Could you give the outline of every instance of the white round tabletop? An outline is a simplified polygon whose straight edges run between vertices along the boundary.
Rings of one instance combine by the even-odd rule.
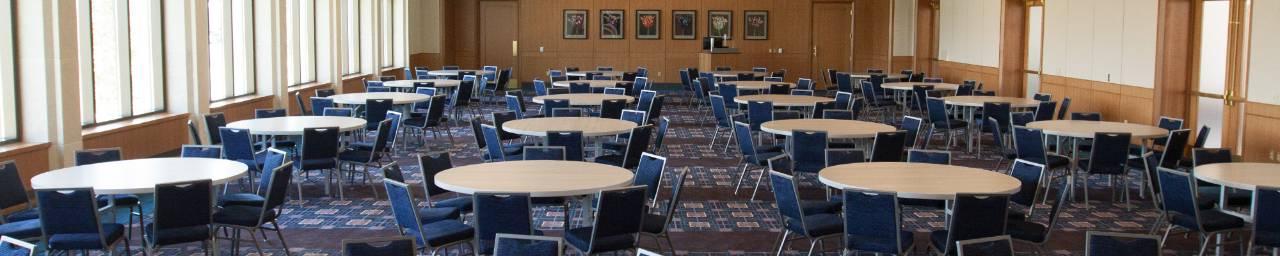
[[[778,120],[766,122],[761,125],[761,130],[773,134],[789,136],[796,130],[807,130],[824,131],[828,133],[828,139],[835,139],[868,138],[874,138],[877,133],[897,131],[895,127],[879,123],[851,120],[825,119],[790,119],[788,120]]]
[[[304,130],[309,128],[338,127],[340,131],[351,131],[365,128],[367,121],[363,119],[351,117],[331,116],[286,116],[283,117],[247,119],[234,122],[227,124],[227,127],[239,129],[248,129],[251,134],[260,135],[285,136],[301,136]]]
[[[730,82],[722,82],[722,84],[732,84],[736,85],[738,90],[765,90],[769,89],[771,85],[776,84],[784,84],[788,86],[788,88],[793,88],[796,86],[795,83],[785,82],[778,82],[756,81],[732,81]]]
[[[362,93],[348,93],[335,95],[328,97],[338,104],[361,105],[366,104],[367,99],[391,99],[393,103],[397,105],[402,104],[408,104],[426,101],[430,99],[432,96],[415,93],[388,92],[366,92]]]
[[[830,98],[816,96],[794,95],[764,94],[754,95],[739,96],[734,98],[734,101],[739,104],[747,104],[751,101],[765,101],[772,102],[775,107],[811,107],[815,105],[819,102],[827,102],[834,101],[834,99]]]
[[[901,198],[945,200],[953,200],[958,193],[991,194],[1013,194],[1020,190],[1021,182],[1012,176],[975,168],[947,165],[899,162],[868,162],[839,165],[825,168],[819,172],[819,178],[822,183],[838,189],[854,188],[879,191],[894,192]]]
[[[427,82],[434,83],[434,87],[440,88],[445,87],[458,87],[462,80],[435,79],[419,79],[417,80],[403,80],[387,81],[382,84],[387,87],[404,88],[413,88],[415,83],[425,83]]]
[[[616,99],[624,100],[628,103],[634,102],[634,97],[623,95],[618,95],[595,93],[574,93],[572,94],[559,94],[533,97],[533,103],[543,104],[548,99],[568,99],[571,106],[597,106],[602,105],[602,101]]]
[[[996,96],[952,96],[948,97],[944,97],[945,104],[970,107],[982,107],[986,103],[1009,103],[1011,107],[1017,108],[1032,107],[1038,106],[1040,102],[1034,99]]]
[[[616,80],[576,80],[574,81],[557,81],[552,83],[553,86],[558,87],[570,87],[570,84],[575,83],[585,83],[589,84],[593,88],[612,88],[616,87],[617,83],[624,82],[628,81]]]
[[[704,73],[711,73],[715,77],[736,77],[740,74],[752,74],[756,77],[764,77],[770,74],[766,72],[762,72],[750,71],[743,70],[745,71],[707,71]]]
[[[433,70],[428,72],[428,74],[434,76],[457,76],[461,72],[472,72],[477,75],[488,74],[496,73],[494,71],[476,70]]]
[[[582,131],[584,136],[604,136],[621,134],[629,132],[633,128],[637,127],[636,123],[618,119],[610,119],[594,117],[546,117],[542,118],[529,118],[510,121],[503,124],[502,129],[507,132],[522,135],[544,137],[548,131]]]
[[[899,73],[892,73],[888,74],[878,74],[881,75],[886,75],[886,79],[893,80],[898,80],[907,78],[907,76]],[[871,75],[877,75],[870,73],[850,73],[850,77],[853,78],[866,79],[871,77]]]
[[[891,82],[889,83],[885,83],[881,86],[886,89],[899,90],[913,90],[915,85],[926,86],[934,86],[933,90],[948,91],[953,91],[958,90],[959,86],[958,84],[942,83],[914,82]]]
[[[587,73],[596,73],[604,76],[613,77],[622,77],[625,71],[575,71],[573,72],[567,72],[565,76],[578,77],[585,77]]]
[[[1049,120],[1047,121],[1039,121],[1028,123],[1027,127],[1042,130],[1044,134],[1049,135],[1062,136],[1080,138],[1093,138],[1095,134],[1100,132],[1115,133],[1130,133],[1132,138],[1150,138],[1167,136],[1169,131],[1165,129],[1154,126],[1141,124],[1099,121],[1073,120]]]
[[[198,180],[212,180],[214,185],[220,185],[244,176],[249,167],[242,163],[230,160],[206,158],[148,158],[144,159],[125,160],[70,167],[46,172],[31,178],[31,184],[34,189],[59,189],[92,187],[95,193],[104,195],[153,193],[155,185],[169,183]]]
[[[601,190],[631,185],[634,175],[631,171],[620,167],[590,162],[575,161],[531,160],[529,161],[511,161],[466,165],[445,170],[435,176],[435,183],[442,188],[462,194],[472,194],[479,192],[529,193],[533,197],[562,197],[594,194]]]
[[[1272,163],[1217,163],[1215,164],[1208,164],[1195,167],[1193,173],[1196,178],[1207,182],[1229,187],[1250,190],[1255,190],[1259,187],[1268,187],[1273,188],[1280,187],[1280,164]]]

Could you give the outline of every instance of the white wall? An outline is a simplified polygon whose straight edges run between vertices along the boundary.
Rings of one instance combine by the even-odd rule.
[[[1155,49],[1158,0],[1048,0],[1045,5],[1044,52],[1044,74],[1115,83],[1152,88],[1155,75]]]
[[[999,67],[1000,25],[1002,5],[1000,0],[942,0],[940,8],[939,29],[939,59],[947,61],[993,67]]]
[[[1259,102],[1269,104],[1280,104],[1280,88],[1276,85],[1280,80],[1280,48],[1275,47],[1280,41],[1280,34],[1275,33],[1280,30],[1280,1],[1253,1],[1253,11],[1251,25],[1251,42],[1249,57],[1248,90],[1247,97],[1249,101]]]
[[[917,4],[916,0],[895,0],[893,8],[894,13],[893,18],[893,56],[915,56],[915,41]]]

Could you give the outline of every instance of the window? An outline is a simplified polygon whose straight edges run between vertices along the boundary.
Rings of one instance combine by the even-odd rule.
[[[381,67],[386,68],[394,65],[393,58],[394,53],[393,48],[394,36],[396,27],[393,22],[394,0],[387,0],[382,1],[380,19],[382,47],[381,48],[382,56],[381,63]]]
[[[288,45],[288,82],[292,87],[316,81],[316,15],[315,0],[291,0],[287,2],[288,17],[287,21],[288,31],[287,39]]]
[[[16,82],[15,78],[16,68],[14,60],[13,27],[12,4],[10,0],[0,0],[0,50],[0,70],[0,141],[10,141],[18,139],[18,115],[16,91]]]
[[[160,9],[160,0],[88,0],[80,2],[81,11],[88,10],[88,26],[81,26],[89,36],[86,58],[91,67],[83,71],[90,80],[81,87],[82,124],[102,123],[139,115],[164,111],[164,94],[163,79]]]
[[[343,13],[343,35],[345,45],[346,65],[344,65],[343,73],[347,75],[360,73],[360,40],[360,5],[358,0],[345,0],[341,9]]]
[[[252,8],[249,0],[209,0],[209,44],[211,95],[211,100],[216,101],[241,96],[255,94],[255,89],[252,72],[253,55],[252,40]]]

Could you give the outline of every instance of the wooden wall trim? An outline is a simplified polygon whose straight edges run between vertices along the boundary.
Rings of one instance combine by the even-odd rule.
[[[210,107],[210,113],[223,113],[228,122],[228,123],[241,120],[253,118],[254,114],[254,110],[262,108],[274,108],[274,101],[275,97],[271,95],[263,95],[236,102]]]
[[[995,88],[987,89],[998,91],[1001,95],[1018,96],[1026,95],[1025,91],[1023,70],[1026,66],[1027,22],[1026,0],[1004,0],[1002,4],[1002,13],[1000,61],[1000,81]]]
[[[942,77],[945,81],[957,83],[966,80],[974,80],[984,85],[984,90],[990,90],[997,89],[1000,82],[1000,68],[956,62],[936,60],[937,66],[936,74],[931,74],[930,76]]]
[[[105,131],[88,132],[83,135],[83,148],[89,149],[96,148],[119,147],[123,150],[125,159],[133,159],[151,157],[168,152],[178,150],[180,146],[189,142],[190,137],[186,125],[189,115],[183,112],[182,114],[170,114],[142,123]]]
[[[1194,40],[1195,20],[1186,17],[1196,17],[1194,5],[1197,0],[1160,0],[1158,6],[1156,46],[1155,93],[1161,97],[1155,97],[1152,115],[1156,117],[1163,115],[1184,118],[1192,116],[1190,92],[1194,91],[1192,79],[1194,73],[1193,58],[1196,54],[1192,47]]]
[[[1154,98],[1154,89],[1135,86],[1051,75],[1041,75],[1041,92],[1052,94],[1055,100],[1060,102],[1067,97],[1073,100],[1068,112],[1100,112],[1107,121],[1153,124],[1155,117],[1152,111]]]
[[[1279,159],[1274,158],[1273,152],[1280,151],[1280,133],[1276,133],[1274,129],[1280,126],[1280,105],[1276,105],[1254,102],[1244,102],[1244,108],[1245,112],[1243,126],[1243,132],[1242,137],[1247,139],[1242,140],[1242,150],[1237,154],[1242,153],[1245,161],[1260,161],[1275,162]],[[1232,143],[1224,142],[1224,146]]]

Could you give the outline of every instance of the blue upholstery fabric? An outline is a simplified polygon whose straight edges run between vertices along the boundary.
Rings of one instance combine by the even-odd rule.
[[[282,117],[287,116],[287,111],[284,109],[255,109],[255,118],[265,118]]]
[[[996,119],[998,127],[1011,127],[1012,122],[1010,118],[1011,104],[1003,102],[987,102],[982,105],[981,113],[983,118],[992,118]],[[984,129],[988,129],[985,126]]]
[[[249,129],[240,129],[225,127],[219,129],[223,143],[224,159],[236,161],[247,164],[250,170],[257,171],[260,167],[258,157],[254,152],[253,144]]]
[[[328,169],[337,168],[337,163],[335,159],[338,155],[338,151],[340,134],[338,127],[325,127],[323,128],[309,128],[304,130],[302,138],[302,144],[299,156],[300,161],[300,169],[305,170]]]
[[[181,149],[180,156],[183,157],[211,158],[218,159],[222,158],[222,151],[220,147],[210,147],[188,146],[183,146]]]
[[[158,230],[153,229],[154,224],[148,222],[144,228],[145,236],[157,238],[152,243],[163,245],[200,241],[210,239],[210,229],[208,225],[200,226],[195,226],[171,228]]]
[[[533,235],[532,204],[528,194],[503,194],[477,193],[474,197],[475,205],[476,235],[481,242],[482,253],[491,255],[496,234],[501,233],[523,235]]]
[[[115,161],[119,161],[123,159],[122,153],[119,148],[105,148],[103,149],[96,149],[76,151],[74,156],[75,164],[76,166]]]
[[[34,255],[34,248],[28,248],[11,243],[5,242],[0,243],[0,255],[7,256],[29,256]]]
[[[213,215],[213,219],[215,223],[250,227],[255,227],[261,225],[259,221],[261,216],[263,220],[270,221],[276,217],[275,211],[263,211],[262,207],[246,206],[226,206]]]
[[[77,250],[104,249],[105,247],[101,242],[105,240],[109,243],[123,238],[124,229],[123,225],[119,224],[112,223],[101,225],[101,233],[94,232],[90,233],[64,233],[54,234],[47,237],[49,248],[59,250]]]
[[[104,249],[107,243],[111,243],[122,237],[123,226],[119,224],[106,224],[98,222],[97,212],[92,189],[75,189],[66,191],[48,190],[40,190],[36,192],[41,214],[43,216],[41,226],[51,249],[57,250],[70,249]]]
[[[1051,120],[1054,118],[1054,114],[1057,103],[1056,101],[1042,101],[1037,107],[1035,114],[1035,121],[1042,121]]]
[[[518,159],[522,154],[522,150],[518,150],[514,152],[509,151],[504,149],[502,142],[499,138],[499,134],[496,127],[489,125],[481,125],[482,135],[486,145],[485,149],[490,157],[490,161],[504,161],[509,159],[512,160]]]
[[[894,132],[884,132],[878,133],[875,137],[873,145],[872,153],[870,157],[870,161],[875,162],[897,162],[902,160],[903,151],[905,143],[906,133],[902,131],[896,131]]]
[[[804,216],[803,223],[797,221],[787,221],[787,228],[793,232],[800,234],[805,234],[810,237],[817,237],[834,234],[842,232],[843,224],[843,219],[837,214],[824,213]]]
[[[471,197],[467,196],[460,197],[455,197],[436,201],[432,204],[436,207],[444,207],[457,208],[462,211],[468,211],[472,210],[473,206],[473,202]]]
[[[343,241],[343,247],[344,255],[349,256],[411,256],[415,255],[415,247],[412,239],[401,237],[397,237],[386,239],[376,239],[364,241]]]
[[[898,254],[911,245],[912,237],[911,233],[901,230],[900,209],[896,195],[892,193],[847,190],[842,193],[844,201],[844,230],[846,249],[864,252]]]
[[[227,123],[225,116],[221,113],[211,113],[207,114],[203,117],[205,122],[206,130],[209,134],[210,144],[215,145],[222,144],[222,140],[220,134],[220,128],[223,128]]]
[[[25,209],[16,211],[9,214],[5,217],[5,222],[14,222],[26,220],[30,220],[39,218],[38,208],[31,208],[29,209]]]
[[[576,248],[590,248],[594,252],[606,252],[626,249],[634,247],[635,240],[637,240],[635,234],[626,234],[598,237],[592,240],[592,231],[591,227],[578,228],[570,229],[564,236],[566,243]]]
[[[748,104],[748,118],[751,130],[754,131],[760,131],[760,125],[773,120],[773,110],[774,106],[772,102],[768,101],[750,101]]]
[[[793,164],[793,171],[800,173],[816,173],[826,167],[826,154],[828,138],[828,134],[824,131],[800,130],[792,131],[791,145]]]
[[[1003,195],[958,194],[953,207],[952,220],[947,230],[932,231],[931,238],[932,245],[936,248],[947,248],[943,251],[952,252],[955,247],[955,241],[967,240],[1001,235],[1005,233],[1006,219],[1006,210],[1008,206],[1008,197]]]
[[[312,114],[316,116],[321,116],[325,113],[325,109],[330,108],[335,106],[332,99],[320,97],[311,97],[310,100],[312,108]]]
[[[1229,229],[1235,229],[1244,227],[1245,222],[1241,218],[1227,214],[1217,210],[1200,211],[1198,221],[1205,232],[1212,232]],[[1194,216],[1179,214],[1174,214],[1171,218],[1175,225],[1186,227],[1193,227],[1197,222]]]
[[[21,205],[25,205],[29,203],[28,196],[23,184],[15,161],[10,160],[0,163],[0,209],[4,209]],[[38,218],[38,213],[31,209],[25,209],[10,213],[4,217],[7,222],[17,221]]]
[[[1036,194],[1039,189],[1039,185],[1044,172],[1044,167],[1028,161],[1019,159],[1012,164],[1010,175],[1017,179],[1021,182],[1020,190],[1016,193],[1010,196],[1010,201],[1023,206],[1032,206]]]
[[[1119,175],[1127,172],[1126,162],[1128,159],[1128,154],[1127,149],[1132,136],[1128,133],[1096,133],[1094,136],[1094,147],[1088,160],[1079,160],[1080,166],[1084,167],[1088,174],[1096,174]]]
[[[928,98],[926,101],[928,116],[928,121],[931,123],[933,128],[948,129],[960,128],[964,127],[968,124],[963,121],[950,119],[946,112],[946,105],[944,100],[939,98]]]
[[[637,240],[636,234],[641,232],[642,219],[645,214],[645,188],[637,186],[622,189],[606,190],[599,192],[597,198],[598,211],[594,224],[590,227],[575,228],[568,230],[565,236],[566,241],[573,247],[588,254],[633,248]]]
[[[633,181],[632,185],[640,185],[645,186],[646,190],[645,194],[645,198],[654,198],[658,193],[661,188],[659,184],[662,178],[666,163],[665,159],[656,157],[656,155],[645,154],[640,157],[639,163],[635,171],[635,178]]]
[[[1014,142],[1018,158],[1044,165],[1049,169],[1054,169],[1067,166],[1069,163],[1069,159],[1065,157],[1057,155],[1049,155],[1045,149],[1043,130],[1023,127],[1015,127],[1013,131]]]
[[[238,205],[243,206],[261,206],[265,202],[265,198],[260,195],[252,193],[232,193],[222,196],[219,200],[219,205],[226,206]]]
[[[365,105],[366,130],[377,130],[378,123],[386,119],[387,112],[392,108],[393,104],[392,100],[388,99],[367,99]]]
[[[990,256],[1013,256],[1013,243],[1007,238],[976,243],[969,243],[957,249],[965,255]]]
[[[207,240],[211,239],[210,229],[211,219],[213,212],[213,186],[211,180],[200,180],[187,182],[155,185],[155,208],[151,222],[143,228],[152,245],[166,245]]]
[[[595,162],[617,166],[629,169],[635,168],[642,154],[648,147],[654,126],[650,125],[644,125],[632,129],[629,136],[626,150],[620,154],[614,155],[605,155],[599,156],[594,160]]]
[[[1280,220],[1273,218],[1254,218],[1254,243],[1258,245],[1274,247],[1280,247]],[[1254,210],[1256,216],[1280,216],[1280,191],[1275,188],[1260,188],[1256,191],[1255,198],[1256,202]]]
[[[908,151],[908,157],[907,161],[914,163],[927,163],[934,164],[947,165],[951,164],[949,152],[943,151],[935,151],[913,150]]]
[[[1095,233],[1091,233],[1087,235],[1087,254],[1097,256],[1156,256],[1161,255],[1160,243],[1159,239],[1155,237],[1145,238],[1129,237],[1113,236]]]
[[[27,239],[41,236],[41,221],[37,219],[30,219],[32,220],[27,220],[12,222],[8,222],[4,224],[0,224],[0,236],[4,236],[13,237],[19,239]]]
[[[460,221],[456,220],[443,220],[422,225],[421,229],[425,232],[425,238],[426,244],[433,247],[455,242],[467,240],[473,238],[475,234],[475,230],[471,226],[464,224]]]
[[[437,207],[420,208],[417,210],[418,218],[420,223],[430,223],[445,220],[456,220],[460,217],[460,212],[457,208],[447,207]]]

